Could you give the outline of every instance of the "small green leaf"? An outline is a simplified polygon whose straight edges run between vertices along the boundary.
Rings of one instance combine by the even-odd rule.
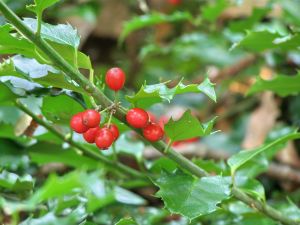
[[[44,64],[38,63],[35,59],[31,59],[23,57],[19,55],[17,55],[5,61],[0,65],[0,76],[13,76],[21,78],[25,78],[30,81],[33,81],[46,87],[54,87],[71,90],[77,92],[84,93],[83,89],[79,87],[76,83],[72,83],[67,79],[65,75],[51,66]]]
[[[8,172],[4,170],[0,174],[0,187],[14,192],[21,192],[28,191],[32,190],[34,186],[34,182],[31,176],[30,175],[26,175],[22,177],[20,177],[16,174]]]
[[[61,0],[34,0],[35,4],[33,5],[31,5],[27,6],[27,10],[28,8],[29,10],[34,12],[38,15],[42,15],[43,11],[49,7],[60,1]]]
[[[235,178],[235,182],[239,189],[261,201],[265,201],[265,191],[263,185],[258,181],[254,179],[249,179],[248,177],[244,176],[236,176]]]
[[[173,14],[169,15],[164,14],[156,12],[152,12],[152,13],[144,15],[137,17],[135,17],[129,21],[127,21],[124,25],[124,26],[120,39],[121,43],[131,32],[147,27],[162,23],[170,22],[174,22],[190,20],[192,19],[192,15],[190,13],[186,12],[174,12]]]
[[[70,97],[66,95],[60,95],[54,97],[48,96],[44,97],[43,101],[42,110],[44,116],[51,121],[56,123],[63,124],[69,124],[69,123],[71,116],[79,112],[83,111],[84,108],[77,102],[75,100]]]
[[[254,8],[251,16],[243,20],[239,21],[234,21],[229,24],[230,31],[231,30],[235,32],[243,32],[250,29],[266,15],[270,10],[270,8],[266,7],[268,8]]]
[[[278,33],[267,31],[269,30],[265,30],[261,31],[251,31],[247,32],[247,34],[240,42],[236,43],[232,46],[232,50],[234,48],[240,47],[255,52],[261,52],[265,50],[272,49],[290,50],[297,49],[300,45],[300,33],[296,33],[292,35],[283,36]]]
[[[271,91],[283,97],[290,95],[295,95],[299,93],[300,91],[300,73],[299,73],[295,76],[291,76],[279,75],[274,78],[270,80],[263,80],[262,78],[258,77],[255,83],[252,85],[247,94],[252,94],[264,91]]]
[[[76,49],[77,49],[80,43],[80,38],[78,33],[76,29],[75,29],[69,24],[63,24],[53,25],[46,23],[42,23],[41,32],[41,37],[54,42],[65,45],[69,45]],[[28,18],[24,18],[23,21],[32,31],[36,31],[37,27],[37,21],[36,19]]]
[[[214,3],[216,4],[209,4],[202,8],[202,16],[203,18],[212,22],[216,20],[223,11],[228,5],[228,1],[226,0],[218,0]]]
[[[160,177],[155,183],[160,189],[156,195],[159,197],[161,197],[165,204],[165,207],[171,211],[171,213],[175,213],[180,214],[189,218],[189,219],[193,219],[199,216],[208,214],[213,212],[218,209],[217,205],[230,196],[230,178],[226,177],[217,176],[211,177],[204,177],[200,179],[197,179],[180,171],[175,171],[177,172],[171,173],[163,172]]]
[[[13,104],[14,101],[18,96],[11,91],[4,83],[0,82],[0,104],[2,105]]]
[[[199,137],[203,136],[208,135],[211,133],[212,127],[213,124],[215,119],[212,120],[208,122],[208,125],[204,126],[202,125],[196,117],[193,117],[190,110],[187,110],[179,120],[175,121],[174,121],[172,117],[164,127],[166,133],[170,140],[174,141],[178,141],[185,140],[190,138]]]
[[[136,107],[146,108],[156,103],[166,101],[170,102],[174,97],[174,96],[178,94],[193,93],[203,93],[205,94],[214,101],[216,101],[216,95],[214,89],[214,84],[211,83],[207,77],[200,85],[196,84],[184,85],[181,81],[173,88],[168,88],[165,83],[163,83],[152,85],[143,85],[139,91],[133,96],[126,96],[126,99]]]
[[[290,140],[299,139],[300,137],[300,133],[292,133],[287,135],[286,135],[270,143],[264,145],[255,149],[251,150],[247,150],[241,151],[238,153],[232,156],[228,159],[228,164],[230,167],[233,175],[235,172],[235,171],[250,160],[254,158],[256,156],[266,151],[270,150],[274,148],[278,145],[285,143]]]

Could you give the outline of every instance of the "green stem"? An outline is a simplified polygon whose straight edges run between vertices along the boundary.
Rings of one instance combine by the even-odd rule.
[[[116,167],[119,171],[123,171],[128,175],[138,178],[147,179],[147,177],[141,173],[122,164],[111,161],[101,154],[83,146],[83,145],[79,144],[66,136],[60,132],[54,127],[45,121],[41,119],[32,112],[23,104],[18,100],[16,102],[16,106],[24,112],[33,118],[33,120],[44,127],[55,135],[59,138],[64,141],[83,152],[84,154],[98,160],[110,168],[114,170]]]
[[[93,85],[94,83],[94,71],[91,67],[89,75],[89,80]],[[93,97],[92,96],[88,97],[90,98],[90,101],[92,105],[95,109],[98,109],[98,105],[96,103]]]
[[[36,36],[40,36],[41,32],[42,24],[42,15],[43,14],[39,13],[37,15],[37,27]]]
[[[40,37],[35,35],[28,27],[24,25],[14,12],[10,10],[6,4],[1,0],[0,1],[0,10],[3,14],[20,33],[30,40],[42,51],[46,54],[53,63],[55,65],[67,74],[81,86],[82,86],[89,95],[93,96],[97,104],[108,108],[113,102],[109,99],[99,90],[82,74],[75,68],[71,65],[44,40]],[[292,225],[300,225],[300,223],[292,220],[275,209],[265,205],[264,203],[257,201],[244,193],[236,189],[233,189],[232,194],[238,199],[251,206],[254,201],[256,205],[255,207],[261,212],[277,221],[279,221],[283,224]],[[208,173],[180,154],[170,148],[165,154],[166,145],[161,141],[159,142],[151,143],[156,149],[174,161],[181,167],[198,177],[208,176]],[[124,108],[120,107],[114,115],[118,119],[126,124],[126,111]],[[92,151],[88,153],[96,156],[97,157],[103,157],[102,161],[111,164],[105,157],[99,155]],[[72,145],[82,148],[82,146],[77,144],[75,141]],[[140,135],[142,131],[136,130]],[[123,167],[123,165],[119,165],[119,167]],[[132,171],[129,173],[137,173]],[[143,137],[142,139],[147,142]],[[127,170],[130,169],[126,167]]]

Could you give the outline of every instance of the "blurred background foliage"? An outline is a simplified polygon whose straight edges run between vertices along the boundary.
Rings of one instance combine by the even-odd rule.
[[[221,131],[207,137],[178,144],[176,149],[213,174],[229,174],[229,169],[224,160],[242,149],[252,149],[272,140],[300,125],[300,120],[300,79],[298,73],[300,62],[300,4],[298,0],[215,0],[211,1],[195,0],[183,0],[176,4],[167,0],[61,0],[45,12],[44,21],[54,24],[68,23],[77,28],[81,37],[80,50],[91,58],[99,87],[103,85],[103,77],[107,69],[113,66],[119,66],[127,72],[126,88],[120,97],[126,106],[125,94],[133,95],[144,84],[167,82],[167,86],[173,87],[183,79],[183,84],[199,83],[208,77],[215,83],[218,100],[216,104],[199,94],[188,94],[176,96],[171,104],[155,104],[148,109],[161,121],[170,117],[179,118],[186,109],[191,109],[202,122],[218,116],[215,129]],[[45,224],[239,224],[279,224],[263,216],[242,203],[229,199],[223,208],[209,215],[202,216],[192,221],[178,215],[172,215],[162,207],[162,202],[154,196],[157,188],[142,181],[125,179],[122,175],[110,171],[93,159],[82,157],[70,150],[71,148],[42,127],[37,125],[13,106],[0,104],[0,222],[6,224]],[[289,143],[277,153],[267,169],[264,159],[252,162],[243,172],[256,178],[263,184],[267,198],[273,198],[273,204],[293,218],[300,219],[299,202],[300,166],[299,141]],[[24,82],[14,80],[12,86],[29,95],[25,100],[36,114],[41,114],[62,131],[68,131],[68,121],[70,113],[82,110],[84,106],[79,95],[67,92],[62,94],[58,89],[41,90]],[[172,171],[177,166],[165,157],[158,158],[154,151],[129,132],[124,132],[114,147],[117,154],[105,153],[111,160],[117,158],[131,167],[159,174],[161,170]],[[26,9],[26,5],[31,4],[31,0],[5,0],[7,4],[21,17],[33,17],[32,13]],[[54,99],[48,96],[42,99],[33,95],[42,95],[49,92],[53,95],[59,95]],[[81,137],[74,135],[76,141],[82,142]],[[0,16],[0,24],[5,24],[4,18]],[[107,95],[112,96],[111,91],[105,90]],[[286,194],[291,201],[286,203]],[[1,55],[3,60],[8,55]]]

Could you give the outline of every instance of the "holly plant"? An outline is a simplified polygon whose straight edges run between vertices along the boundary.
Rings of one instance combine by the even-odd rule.
[[[272,137],[264,144],[252,150],[235,152],[227,161],[217,162],[203,159],[186,157],[178,152],[176,146],[185,143],[194,143],[222,132],[213,128],[216,118],[212,116],[202,123],[192,110],[186,109],[178,118],[162,115],[159,121],[150,109],[158,105],[168,106],[180,96],[191,96],[196,99],[206,98],[211,104],[216,102],[215,84],[207,76],[198,81],[185,84],[185,80],[158,83],[142,82],[136,94],[128,90],[125,85],[132,75],[129,69],[114,62],[114,66],[103,73],[94,68],[90,57],[80,50],[80,37],[76,29],[69,24],[51,24],[43,21],[45,12],[50,7],[55,7],[59,0],[34,0],[33,4],[27,6],[27,14],[32,17],[20,17],[13,12],[4,1],[0,0],[0,10],[4,21],[0,28],[0,52],[3,57],[0,67],[0,221],[4,224],[151,224],[274,224],[300,225],[300,211],[292,197],[281,200],[269,198],[261,181],[256,178],[268,169],[268,163],[276,152],[289,141],[300,138],[300,134],[293,128]],[[201,58],[202,50],[209,52],[201,44],[201,40],[212,40],[217,37],[210,38],[194,34],[177,40],[168,47],[146,46],[139,57],[152,57],[159,53],[170,60],[183,49],[190,49],[175,60],[190,60],[193,68],[198,67],[193,63],[196,56]],[[175,7],[189,7],[186,1],[168,1],[173,12],[169,15],[152,12],[126,23],[120,39],[120,45],[129,34],[136,30],[162,23],[173,23],[192,20],[193,13],[176,11]],[[299,48],[299,33],[285,37],[266,31],[251,31],[231,48],[244,48],[259,52],[278,44],[282,48]],[[294,82],[291,88],[281,90],[276,84],[283,84],[282,77],[269,81],[258,80],[251,88],[249,94],[268,89],[274,90],[280,95],[286,95],[299,90]],[[205,21],[214,21],[229,3],[225,1],[215,1],[215,5],[205,5],[202,12],[204,21],[196,17],[193,26],[197,26]],[[242,26],[251,29],[251,23],[255,23],[267,10],[258,12],[243,24],[232,24],[233,30]],[[234,59],[229,57],[219,58],[215,56],[220,65]],[[262,41],[267,36],[267,44],[254,43],[258,35]],[[151,68],[156,68],[162,59],[152,61]],[[157,159],[151,161],[147,156],[148,152]],[[202,46],[195,52],[191,44]],[[146,66],[141,69],[154,72]],[[208,55],[204,62],[211,60]],[[182,71],[190,71],[182,66]],[[238,57],[245,53],[237,52]],[[224,51],[214,49],[215,53]],[[299,17],[297,13],[289,15]],[[148,193],[148,189],[156,191]],[[137,1],[141,4],[147,1]]]

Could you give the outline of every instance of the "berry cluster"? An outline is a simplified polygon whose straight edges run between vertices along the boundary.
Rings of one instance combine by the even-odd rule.
[[[135,128],[138,128],[143,129],[143,136],[149,141],[154,142],[158,141],[162,139],[164,135],[164,132],[162,128],[157,124],[152,121],[148,113],[142,109],[138,108],[133,108],[128,111],[126,115],[126,119],[129,125],[130,125]]]
[[[70,122],[70,126],[72,130],[78,133],[83,134],[84,139],[89,143],[94,143],[98,146],[97,147],[103,150],[108,149],[118,137],[119,135],[119,131],[117,126],[113,124],[105,124],[102,128],[98,125],[100,125],[101,117],[100,113],[95,110],[89,109],[88,110],[76,114],[72,117]]]

